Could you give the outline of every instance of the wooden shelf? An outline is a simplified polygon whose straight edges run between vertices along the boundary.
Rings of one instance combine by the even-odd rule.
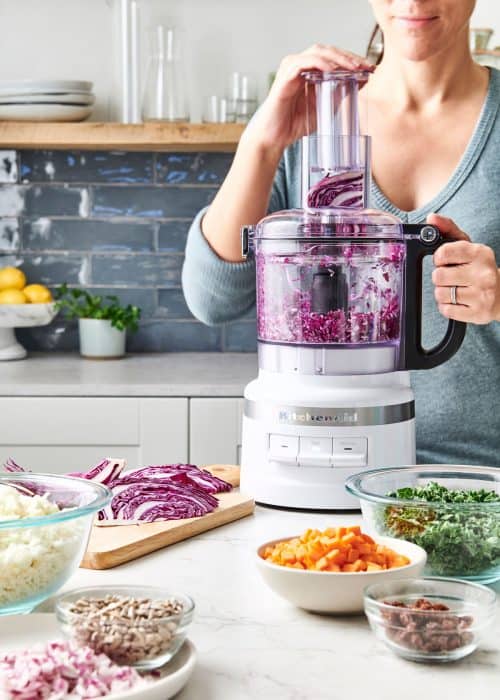
[[[30,149],[156,151],[209,151],[234,152],[245,125],[241,124],[215,124],[169,123],[152,122],[143,124],[126,124],[107,122],[89,122],[67,123],[43,122],[0,122],[0,148]]]

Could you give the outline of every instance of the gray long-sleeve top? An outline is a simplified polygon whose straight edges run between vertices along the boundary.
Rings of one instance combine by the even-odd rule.
[[[416,398],[417,430],[417,458],[420,463],[464,463],[500,466],[500,323],[493,322],[487,325],[469,325],[464,343],[457,354],[448,362],[434,369],[412,373],[412,384]],[[422,223],[430,212],[436,212],[453,219],[473,240],[490,246],[495,252],[498,265],[500,257],[500,71],[491,68],[489,91],[473,135],[458,166],[445,187],[426,205],[410,212],[402,211],[386,198],[374,181],[371,188],[372,206],[391,213],[406,223]],[[216,324],[239,318],[255,304],[255,269],[253,261],[230,263],[221,260],[210,247],[201,230],[202,210],[194,220],[188,236],[182,282],[186,300],[193,314],[206,324]],[[297,143],[286,151],[275,177],[269,211],[300,207],[300,155]],[[431,279],[431,265],[424,267],[423,311],[424,343],[427,348],[435,345],[443,337],[447,321],[437,311]]]

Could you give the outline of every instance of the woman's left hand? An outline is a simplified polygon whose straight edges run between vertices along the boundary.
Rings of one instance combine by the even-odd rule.
[[[495,320],[500,320],[500,274],[493,249],[485,245],[471,242],[470,238],[450,219],[436,214],[432,214],[427,217],[427,223],[437,226],[445,237],[454,240],[439,247],[433,257],[435,267],[432,277],[435,288],[434,294],[440,313],[447,318],[478,324],[486,324]],[[456,293],[456,303],[452,303],[453,299],[453,287]]]

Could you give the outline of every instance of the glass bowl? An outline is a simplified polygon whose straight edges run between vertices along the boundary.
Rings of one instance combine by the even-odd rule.
[[[169,662],[180,649],[186,637],[188,628],[192,621],[195,607],[193,600],[187,595],[172,593],[160,587],[123,585],[79,588],[61,595],[56,602],[56,616],[66,637],[81,646],[89,646],[97,653],[104,653],[117,664],[131,666],[139,670],[152,670]]]
[[[409,660],[425,662],[446,662],[460,659],[472,653],[477,647],[483,635],[493,620],[497,594],[485,586],[451,579],[430,578],[395,580],[369,586],[365,591],[364,600],[365,613],[374,632],[394,653]],[[444,606],[449,609],[435,609]]]
[[[459,502],[449,503],[409,500],[386,495],[406,487],[422,486],[434,482],[451,489],[494,491],[500,497],[500,469],[484,467],[443,465],[417,465],[419,466],[377,469],[355,474],[347,479],[346,488],[351,494],[360,499],[363,516],[369,529],[379,534],[408,540],[423,547],[427,553],[426,574],[436,576],[450,576],[482,583],[491,583],[500,579],[500,500],[495,502]]]
[[[0,520],[0,614],[27,613],[56,592],[79,566],[86,548],[94,515],[108,503],[112,493],[103,485],[77,478],[44,474],[22,473],[0,474],[0,494],[3,486],[10,486],[24,496],[45,496],[44,502],[37,498],[34,510],[39,512],[33,517],[12,518],[9,514]],[[15,508],[13,496],[4,491],[5,505],[12,513]],[[57,505],[61,510],[45,515],[41,514],[46,507],[46,501]]]

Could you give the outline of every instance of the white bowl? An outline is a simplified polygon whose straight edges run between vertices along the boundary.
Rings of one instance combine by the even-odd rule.
[[[47,325],[55,318],[57,311],[54,301],[45,303],[7,304],[0,304],[0,327],[14,328]]]
[[[411,559],[408,565],[385,570],[369,572],[333,572],[313,571],[290,568],[269,562],[262,557],[266,548],[297,536],[293,536],[270,541],[260,546],[257,551],[257,565],[264,580],[273,591],[296,606],[312,612],[325,613],[362,613],[364,608],[363,594],[366,587],[376,583],[382,583],[392,579],[415,578],[420,576],[426,563],[426,553],[424,549],[412,543],[394,538],[382,537],[374,538],[377,544],[381,544]]]
[[[48,103],[62,105],[77,105],[81,106],[94,104],[95,100],[95,95],[91,93],[63,93],[54,95],[49,93],[35,93],[30,95],[8,96],[0,96],[0,105],[39,104],[46,104]]]
[[[83,121],[92,114],[92,105],[40,104],[0,104],[0,121],[47,121],[66,122]]]
[[[0,94],[31,94],[34,92],[49,92],[53,93],[66,92],[83,92],[87,93],[92,91],[93,83],[88,81],[70,80],[38,80],[27,79],[23,80],[0,80]]]

